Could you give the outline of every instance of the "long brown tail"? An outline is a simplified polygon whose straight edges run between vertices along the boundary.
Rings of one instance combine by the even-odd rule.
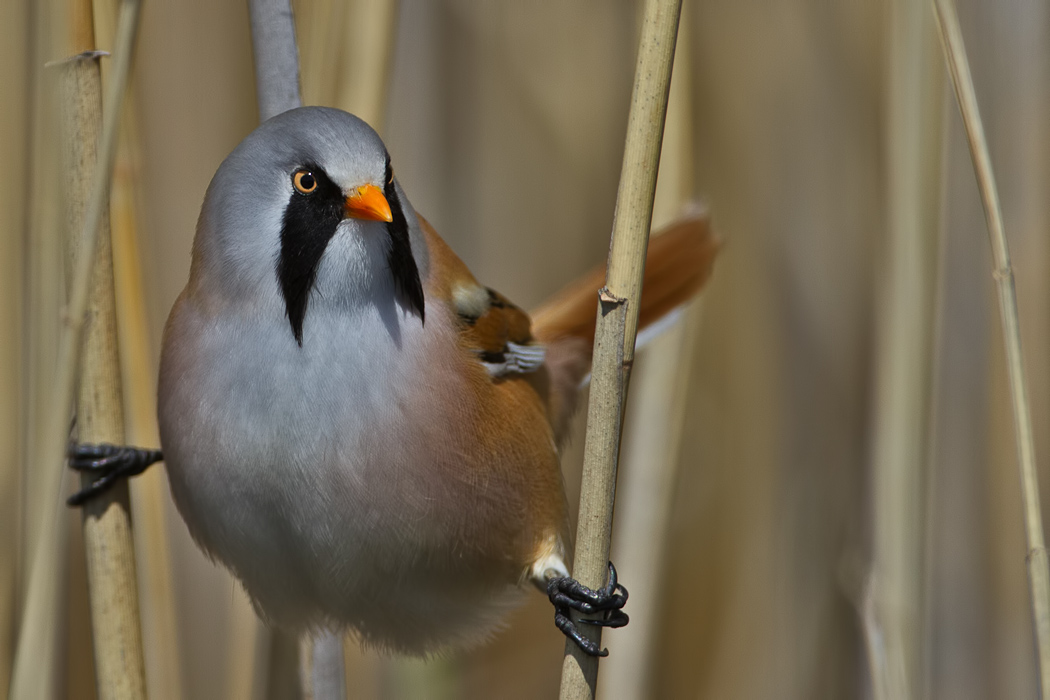
[[[579,385],[589,371],[597,311],[597,294],[605,280],[605,269],[602,265],[561,290],[532,314],[532,335],[548,347],[546,362],[550,377],[551,418],[559,441],[563,437],[573,410]],[[651,236],[648,249],[639,319],[639,332],[684,303],[701,289],[710,276],[720,243],[711,230],[707,215],[681,219]]]

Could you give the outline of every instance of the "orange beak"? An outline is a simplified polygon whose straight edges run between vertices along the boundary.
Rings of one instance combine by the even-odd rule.
[[[389,222],[393,221],[389,203],[379,188],[373,185],[365,185],[357,188],[356,192],[345,199],[345,216],[360,219]]]

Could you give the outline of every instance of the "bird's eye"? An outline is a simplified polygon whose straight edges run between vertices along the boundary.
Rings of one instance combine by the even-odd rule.
[[[317,189],[317,183],[316,179],[312,173],[306,170],[300,170],[296,171],[293,175],[293,185],[298,192],[305,194],[309,194],[313,192]]]

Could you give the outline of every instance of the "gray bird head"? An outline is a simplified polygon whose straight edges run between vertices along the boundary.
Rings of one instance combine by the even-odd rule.
[[[378,135],[363,121],[341,110],[306,106],[280,114],[255,129],[221,164],[208,188],[197,229],[190,285],[215,300],[264,313],[283,313],[298,344],[303,345],[303,323],[310,305],[334,305],[346,308],[395,297],[402,308],[424,320],[424,300],[421,282],[427,271],[426,249],[416,215],[393,175],[388,152]]]

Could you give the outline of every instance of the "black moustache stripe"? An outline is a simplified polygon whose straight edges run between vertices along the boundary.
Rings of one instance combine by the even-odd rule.
[[[387,226],[391,241],[391,247],[388,256],[388,262],[394,282],[396,292],[405,307],[418,313],[421,323],[425,323],[424,296],[417,266],[412,253],[406,218],[395,188],[389,153],[386,157],[384,194],[391,208],[392,220]]]
[[[280,239],[281,245],[276,271],[288,318],[295,338],[301,348],[303,341],[303,326],[309,300],[321,259],[344,214],[344,199],[340,189],[317,166],[307,166],[317,182],[317,189],[308,195],[293,190],[284,214]]]

